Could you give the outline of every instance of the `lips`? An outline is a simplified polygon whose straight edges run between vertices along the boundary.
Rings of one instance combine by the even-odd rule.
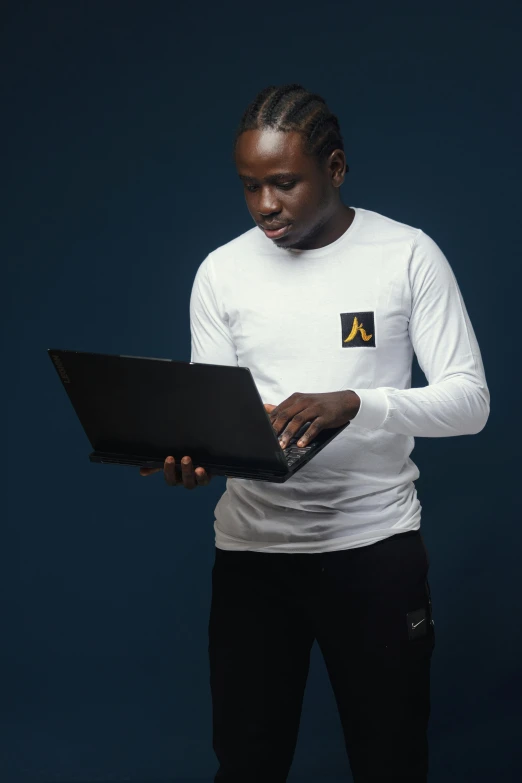
[[[289,222],[285,224],[272,224],[269,228],[268,226],[260,225],[260,227],[264,232],[268,238],[277,238],[286,234],[289,230],[291,225]]]

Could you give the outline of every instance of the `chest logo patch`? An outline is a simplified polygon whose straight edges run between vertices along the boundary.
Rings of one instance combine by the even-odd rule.
[[[375,327],[374,312],[368,311],[363,312],[351,313],[341,313],[342,340],[342,347],[376,347],[375,334]]]

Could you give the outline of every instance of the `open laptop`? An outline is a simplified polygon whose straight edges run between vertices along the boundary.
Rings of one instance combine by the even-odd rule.
[[[308,421],[283,451],[262,401],[249,368],[177,361],[166,359],[48,349],[48,353],[93,449],[89,457],[91,462],[163,468],[166,456],[173,456],[178,466],[183,456],[190,456],[195,467],[203,467],[215,475],[282,483],[286,481],[306,464],[349,424],[324,430],[305,448],[295,446],[300,435],[309,425]]]

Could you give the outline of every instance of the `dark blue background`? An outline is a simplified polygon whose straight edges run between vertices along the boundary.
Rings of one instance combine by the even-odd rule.
[[[89,464],[89,445],[46,354],[48,347],[190,359],[189,296],[196,269],[208,252],[253,226],[231,157],[233,135],[244,109],[263,86],[295,81],[323,95],[340,120],[351,170],[343,188],[343,200],[423,229],[443,248],[457,277],[480,344],[492,398],[490,422],[479,436],[417,440],[413,457],[422,472],[417,486],[423,507],[422,531],[432,560],[430,574],[437,639],[433,665],[433,708],[430,728],[432,783],[518,780],[522,638],[520,618],[520,296],[520,20],[517,3],[254,3],[101,2],[13,2],[3,4],[1,59],[6,198],[2,229],[8,286],[3,309],[7,336],[3,358],[8,436],[5,469],[9,513],[4,523],[2,612],[0,774],[5,782],[211,780],[217,764],[211,746],[211,711],[207,656],[207,629],[214,545],[213,510],[226,485],[222,478],[194,494],[166,487],[160,474],[143,480],[135,469]],[[349,774],[337,711],[322,659],[315,646],[292,779],[347,780]],[[427,383],[416,366],[414,386]]]

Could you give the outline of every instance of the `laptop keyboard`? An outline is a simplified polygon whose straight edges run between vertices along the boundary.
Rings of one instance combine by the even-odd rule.
[[[312,449],[312,445],[306,447],[288,446],[283,451],[285,455],[287,463],[290,468],[296,461],[300,459],[305,455]]]

